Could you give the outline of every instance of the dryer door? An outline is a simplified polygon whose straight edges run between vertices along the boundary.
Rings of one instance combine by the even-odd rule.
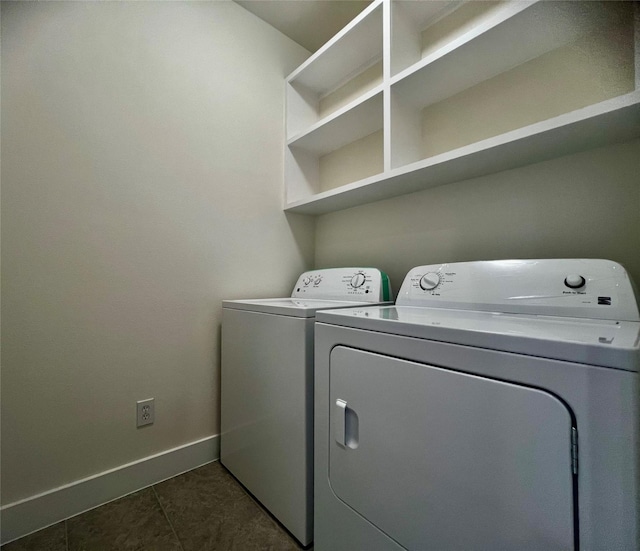
[[[574,481],[571,450],[572,416],[564,403],[545,391],[340,346],[332,350],[330,368],[330,404],[331,412],[329,480],[338,498],[408,550],[532,550],[574,550]]]

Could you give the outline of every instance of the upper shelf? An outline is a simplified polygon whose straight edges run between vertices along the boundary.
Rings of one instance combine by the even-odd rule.
[[[287,78],[288,82],[295,85],[300,85],[315,92],[321,97],[338,87],[352,75],[358,73],[364,67],[370,66],[376,61],[382,58],[383,43],[382,38],[382,0],[376,0],[362,12],[346,27],[336,35]]]
[[[387,172],[288,204],[284,210],[290,212],[317,215],[344,209],[433,187],[507,170],[593,148],[625,141],[640,136],[640,92],[636,91],[619,97],[488,139]]]
[[[617,14],[607,9],[599,2],[531,2],[521,1],[501,5],[491,16],[475,27],[392,78],[391,83],[397,93],[402,94],[402,101],[416,108],[421,108],[451,96],[476,84],[556,49],[598,28],[610,24]]]
[[[324,123],[331,123],[333,117],[345,112],[345,106],[362,110],[359,104],[364,101],[363,96],[380,86],[383,80],[382,67],[383,41],[383,0],[377,0],[366,9],[347,26],[287,78],[286,87],[287,117],[287,138],[290,143],[304,135],[312,133]]]
[[[466,4],[462,0],[434,1],[394,0],[391,5],[391,42],[390,71],[392,76],[411,66],[440,46],[454,41],[456,37],[474,29],[478,24],[478,13],[475,18],[466,13],[465,23],[457,25],[454,31],[450,28],[445,32],[436,33],[436,37],[426,41],[424,36],[429,34],[429,30],[438,27],[437,23],[447,18],[454,12],[461,14],[465,9]],[[475,2],[481,14],[487,17],[494,11],[496,2]]]

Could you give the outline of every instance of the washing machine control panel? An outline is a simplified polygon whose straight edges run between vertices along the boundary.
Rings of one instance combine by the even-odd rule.
[[[322,299],[367,302],[377,303],[391,300],[391,293],[388,276],[376,268],[355,268],[337,268],[317,270],[303,273],[295,284],[292,294],[292,298]]]
[[[636,299],[628,274],[621,265],[612,261],[592,259],[545,259],[541,260],[516,260],[465,262],[419,266],[414,268],[407,274],[398,295],[397,305],[435,307],[599,319],[640,321]]]

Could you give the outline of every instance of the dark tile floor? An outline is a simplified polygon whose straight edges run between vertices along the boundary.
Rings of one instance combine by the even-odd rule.
[[[267,513],[253,499],[219,462],[214,462],[189,472],[117,500],[2,546],[2,551],[122,551],[127,550],[144,551],[196,551],[219,550],[256,551],[297,551],[303,548]]]

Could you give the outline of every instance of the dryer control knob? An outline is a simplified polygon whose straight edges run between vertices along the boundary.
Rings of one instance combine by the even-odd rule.
[[[566,286],[573,289],[582,287],[586,284],[585,278],[578,274],[570,274],[565,278],[564,282]]]
[[[432,290],[436,288],[440,283],[440,275],[435,272],[429,272],[424,274],[420,280],[419,284],[421,289],[426,290]]]
[[[354,288],[358,288],[362,286],[365,282],[365,275],[362,273],[357,273],[351,278],[350,285]]]

